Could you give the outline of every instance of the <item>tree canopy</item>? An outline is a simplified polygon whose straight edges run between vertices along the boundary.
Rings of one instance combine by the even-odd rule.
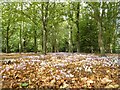
[[[119,13],[118,7],[119,9],[119,3],[117,2],[66,2],[62,3],[52,2],[4,2],[1,4],[2,14],[1,18],[2,22],[2,52],[41,52],[45,54],[48,52],[76,52],[95,53],[99,53],[103,54],[108,53],[115,53],[120,52],[118,39],[120,34],[118,29],[119,23],[117,22],[119,17],[118,13]]]

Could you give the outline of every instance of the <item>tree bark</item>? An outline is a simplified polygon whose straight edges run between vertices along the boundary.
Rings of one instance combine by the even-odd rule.
[[[19,48],[19,53],[23,52],[22,51],[22,24],[20,27],[20,34],[19,39],[20,37]]]
[[[7,31],[6,36],[6,53],[10,52],[9,51],[9,38],[8,33],[9,35],[9,28],[10,30],[9,26],[10,26],[8,21]]]
[[[76,20],[77,32],[76,36],[77,40],[77,52],[80,52],[80,36],[79,38],[80,32],[79,23],[79,19],[80,7],[80,2],[78,2],[77,7],[77,11]]]
[[[98,36],[98,40],[100,51],[101,55],[105,55],[105,51],[104,46],[102,35],[102,22],[98,22],[99,32]]]
[[[37,53],[37,37],[36,26],[34,22],[34,24],[34,52]],[[34,21],[35,23],[36,18],[34,13],[33,21]],[[35,4],[33,7],[33,13],[35,11],[36,13],[35,8]]]
[[[43,37],[44,35],[43,41],[44,39],[43,45],[44,53],[46,56],[47,50],[47,26],[48,12],[48,3],[49,5],[48,1],[47,4],[45,8],[45,13],[43,12],[44,8],[43,3],[42,6],[42,16],[43,30]]]
[[[69,52],[73,52],[72,49],[73,49],[72,42],[72,27],[70,25],[69,36]]]
[[[44,49],[43,50],[44,46],[44,34],[43,36],[44,30],[42,30],[41,38],[42,46],[42,53]]]
[[[41,9],[42,17],[42,22],[43,26],[42,35],[42,53],[44,53],[44,15],[43,11],[44,9],[44,5],[42,4],[41,3],[42,7],[42,11]]]
[[[52,35],[53,38],[52,39],[52,52],[56,52],[56,41],[55,32],[53,30]]]
[[[20,37],[19,35],[20,40],[19,45],[19,53],[23,52],[22,51],[22,35],[23,25],[23,21],[21,21],[20,32]],[[23,4],[21,2],[21,13],[23,9]],[[23,20],[22,16],[21,19]]]
[[[34,28],[34,52],[37,53],[37,39],[36,34],[37,36],[36,29],[37,28]]]

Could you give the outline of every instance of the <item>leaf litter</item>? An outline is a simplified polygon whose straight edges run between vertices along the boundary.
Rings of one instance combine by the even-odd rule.
[[[26,54],[28,55],[23,55],[20,57],[13,60],[12,59],[10,64],[6,63],[3,63],[0,72],[2,76],[2,88],[120,88],[119,81],[119,73],[118,56],[110,55],[106,57],[100,57],[97,55],[91,54],[65,53],[49,53],[46,55],[32,55]]]

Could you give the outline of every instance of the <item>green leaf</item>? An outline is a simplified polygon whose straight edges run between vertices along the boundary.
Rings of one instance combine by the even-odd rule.
[[[23,87],[27,87],[28,85],[28,83],[21,83],[22,88]]]

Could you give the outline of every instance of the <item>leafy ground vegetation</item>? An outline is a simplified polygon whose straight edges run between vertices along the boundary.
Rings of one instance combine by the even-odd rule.
[[[119,81],[119,69],[118,58],[118,54],[107,54],[107,56],[105,57],[101,57],[98,55],[93,54],[77,53],[66,53],[60,52],[62,53],[48,53],[47,55],[37,54],[1,54],[0,56],[3,60],[2,61],[2,66],[0,66],[0,73],[2,76],[2,88],[41,88],[46,89],[70,88],[113,88],[118,89],[120,88]]]

